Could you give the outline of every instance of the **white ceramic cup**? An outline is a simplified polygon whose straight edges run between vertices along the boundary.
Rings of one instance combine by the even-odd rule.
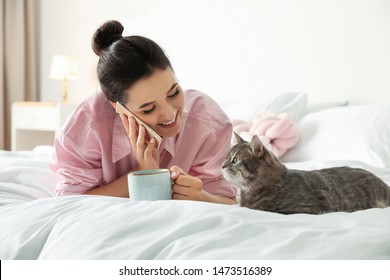
[[[128,188],[131,201],[138,201],[147,200],[151,201],[160,200],[168,200],[172,199],[172,181],[170,175],[170,171],[167,169],[152,169],[150,170],[143,170],[131,172],[127,175],[128,181]]]

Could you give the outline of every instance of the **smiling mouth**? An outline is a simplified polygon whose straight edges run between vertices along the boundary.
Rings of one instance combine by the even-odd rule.
[[[174,117],[173,120],[171,120],[167,122],[159,124],[161,126],[165,128],[170,128],[176,125],[177,117],[178,113],[177,115],[177,112],[176,112]]]

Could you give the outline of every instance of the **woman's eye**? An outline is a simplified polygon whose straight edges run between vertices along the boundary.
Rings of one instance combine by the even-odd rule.
[[[167,97],[167,98],[172,99],[179,95],[180,93],[180,91],[178,87],[177,87],[174,93],[168,96]],[[144,110],[143,113],[145,114],[149,114],[153,112],[156,108],[155,104],[151,109],[147,110]]]
[[[232,160],[232,163],[235,164],[239,163],[240,160],[236,157],[235,156]]]
[[[143,113],[145,114],[149,114],[153,112],[155,110],[156,106],[154,105],[151,109],[148,110],[144,110]]]
[[[178,87],[177,87],[175,92],[171,95],[168,96],[168,98],[173,98],[179,95],[180,93],[180,91]]]

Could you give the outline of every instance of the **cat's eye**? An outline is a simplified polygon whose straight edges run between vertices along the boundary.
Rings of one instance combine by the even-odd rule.
[[[231,162],[234,164],[238,164],[240,162],[239,158],[235,157],[234,157]]]

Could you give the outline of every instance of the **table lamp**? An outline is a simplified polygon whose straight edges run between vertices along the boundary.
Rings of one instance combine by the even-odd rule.
[[[78,78],[78,62],[76,58],[72,56],[64,55],[54,55],[52,58],[50,70],[50,78],[57,79],[62,79],[62,102],[67,104],[68,92],[68,80],[73,80]]]

